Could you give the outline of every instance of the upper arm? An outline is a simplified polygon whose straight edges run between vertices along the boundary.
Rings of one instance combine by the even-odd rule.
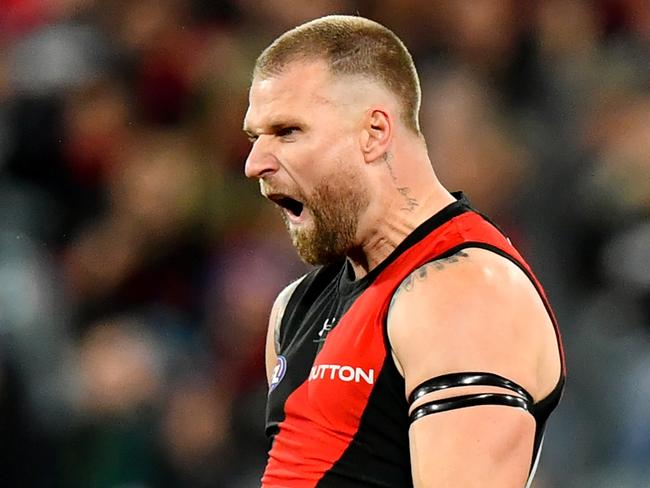
[[[292,295],[296,288],[306,275],[285,287],[278,295],[272,307],[270,315],[266,338],[265,355],[265,360],[267,381],[270,386],[272,378],[273,371],[277,362],[277,358],[279,346],[279,339],[280,325],[287,305]]]
[[[560,374],[560,361],[554,329],[543,303],[531,282],[517,266],[496,254],[480,249],[468,249],[452,257],[428,264],[415,271],[398,289],[392,302],[388,320],[388,333],[396,361],[404,376],[407,396],[424,381],[450,373],[483,372],[497,375],[521,385],[537,401],[550,392],[556,384]],[[424,416],[412,422],[409,433],[415,487],[440,486],[523,487],[530,468],[535,428],[534,417],[521,408],[491,404],[446,410]],[[495,386],[459,386],[427,394],[411,404],[411,411],[424,403],[436,400],[480,393],[516,396],[511,390]]]

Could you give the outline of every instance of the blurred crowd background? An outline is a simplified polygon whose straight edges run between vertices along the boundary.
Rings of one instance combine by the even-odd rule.
[[[10,487],[189,488],[258,486],[265,458],[263,345],[268,313],[278,290],[307,269],[296,258],[279,217],[242,173],[249,145],[241,130],[252,66],[258,53],[280,33],[304,21],[329,13],[358,13],[386,24],[406,42],[420,71],[423,90],[422,123],[435,169],[448,188],[465,190],[476,207],[495,218],[534,266],[558,312],[567,351],[569,375],[565,397],[550,424],[535,487],[625,488],[649,486],[650,464],[650,4],[645,0],[309,0],[0,0],[0,485]]]

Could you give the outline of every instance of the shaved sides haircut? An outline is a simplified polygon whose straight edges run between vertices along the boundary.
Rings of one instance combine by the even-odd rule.
[[[292,62],[308,62],[322,60],[328,64],[330,72],[334,75],[362,76],[380,82],[398,98],[401,109],[401,119],[408,129],[420,136],[419,115],[421,92],[418,77],[411,55],[400,39],[390,30],[378,23],[361,17],[333,15],[324,17],[308,22],[288,31],[275,40],[257,59],[253,74],[254,78],[266,79],[278,75]]]

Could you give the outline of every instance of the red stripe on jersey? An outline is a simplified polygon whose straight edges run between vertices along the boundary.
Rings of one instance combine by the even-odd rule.
[[[262,481],[264,487],[282,487],[303,488],[314,487],[327,470],[343,455],[357,431],[373,387],[380,373],[386,354],[381,327],[383,308],[377,306],[378,291],[372,287],[361,295],[329,334],[322,349],[317,356],[308,379],[287,398],[285,405],[285,420],[281,423],[269,455],[269,460]]]

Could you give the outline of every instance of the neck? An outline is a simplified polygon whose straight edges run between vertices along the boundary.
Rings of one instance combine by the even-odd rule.
[[[421,224],[455,200],[453,196],[440,184],[432,171],[426,180],[404,177],[402,182],[394,172],[390,178],[392,183],[392,190],[388,190],[387,195],[380,199],[380,204],[383,199],[383,205],[379,204],[373,209],[369,209],[365,227],[372,230],[362,239],[362,244],[347,256],[358,280],[364,276],[378,265],[391,254],[399,244]]]

